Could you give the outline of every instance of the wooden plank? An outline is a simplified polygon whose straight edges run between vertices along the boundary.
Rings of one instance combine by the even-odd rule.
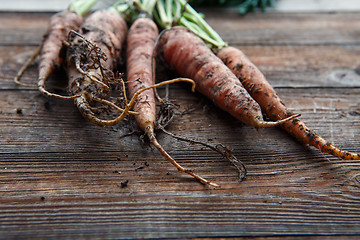
[[[54,0],[50,1],[46,0],[22,0],[12,1],[0,0],[0,11],[13,12],[54,12],[61,11],[67,8],[71,1],[69,0],[63,1],[65,0]],[[98,9],[105,8],[110,6],[116,2],[116,0],[108,0],[106,1],[98,1],[93,7],[94,9]]]
[[[334,14],[275,14],[274,13],[249,15],[243,18],[230,13],[224,21],[218,20],[224,15],[209,10],[207,19],[214,27],[231,45],[241,48],[249,57],[265,74],[275,87],[322,87],[326,86],[351,87],[360,87],[360,77],[359,73],[360,63],[358,59],[359,51],[360,27],[355,23],[360,21],[359,14],[346,14],[342,13]],[[29,58],[40,42],[43,34],[46,30],[49,14],[37,14],[23,13],[17,19],[14,14],[2,13],[0,19],[5,23],[0,30],[0,41],[3,45],[0,49],[0,53],[3,57],[0,61],[1,66],[0,79],[0,88],[13,88],[12,79],[22,64]],[[36,76],[36,64],[29,72],[25,74],[24,81],[32,81]],[[284,17],[288,21],[283,21]]]
[[[70,152],[86,143],[92,131],[96,136],[102,133],[101,137],[105,139],[112,136],[108,143],[98,143],[96,148],[100,151],[110,151],[115,148],[109,143],[115,142],[118,137],[130,131],[129,127],[125,128],[127,124],[117,126],[109,128],[100,128],[85,121],[78,112],[70,99],[69,101],[45,98],[35,91],[1,91],[2,132],[10,139],[2,138],[2,152],[11,152],[15,144],[25,143],[32,140],[37,142],[28,146],[24,145],[20,150],[27,152],[31,151],[38,152],[46,151]],[[357,137],[359,132],[356,126],[358,119],[357,111],[360,107],[360,103],[358,99],[359,89],[300,89],[278,89],[278,93],[289,108],[296,112],[302,113],[302,117],[314,130],[323,130],[322,135],[332,141],[336,141],[345,146],[348,141]],[[237,144],[247,144],[242,141],[235,141],[232,136],[228,136],[221,131],[230,132],[235,129],[239,129],[247,134],[256,133],[255,129],[245,126],[215,107],[210,101],[197,94],[193,95],[186,86],[174,90],[174,99],[183,107],[178,110],[179,119],[171,124],[171,129],[177,132],[183,132],[184,136],[202,137],[202,135],[220,135],[215,139],[227,141],[232,141]],[[139,145],[132,146],[137,139],[130,138],[122,143],[126,145],[120,149],[135,151],[139,149]],[[53,134],[58,130],[60,125],[62,134],[66,134],[66,138]],[[213,124],[222,124],[217,130],[208,126]],[[263,129],[258,133],[265,133],[279,130]],[[340,133],[344,137],[350,134],[348,138],[337,138]],[[63,145],[58,145],[58,140],[64,141]],[[356,141],[349,146],[356,148]],[[345,124],[352,124],[352,128],[347,128]],[[49,144],[46,149],[42,148],[45,143]],[[16,126],[16,130],[5,126],[10,126]],[[329,130],[329,123],[335,126]],[[67,143],[64,139],[74,140]],[[53,137],[54,142],[48,142]],[[79,141],[79,146],[73,144]],[[190,126],[197,130],[192,131]],[[264,143],[264,149],[268,143]],[[181,117],[182,112],[186,113]],[[238,148],[246,147],[242,145]]]
[[[0,8],[3,11],[54,11],[60,11],[67,8],[67,7],[70,2],[70,0],[54,0],[50,1],[44,0],[25,0],[9,1],[1,0],[0,2],[1,7]]]
[[[358,57],[360,53],[360,45],[350,46],[324,45],[318,46],[288,46],[284,45],[278,46],[248,46],[234,45],[242,50],[250,58],[253,63],[257,65],[274,87],[360,87],[360,62]]]
[[[247,56],[256,64],[265,75],[274,87],[360,87],[360,62],[358,57],[360,54],[360,45],[352,46],[294,46],[255,46],[233,45],[244,51]],[[33,54],[37,47],[0,46],[0,53],[3,57],[0,61],[0,89],[24,89],[14,84],[13,79],[17,72],[28,58]],[[22,81],[28,83],[34,83],[37,76],[37,66],[35,62],[23,76]],[[64,73],[58,73],[55,77],[60,80],[65,78]]]
[[[358,45],[360,40],[360,27],[358,23],[360,19],[359,13],[324,13],[320,14],[312,13],[264,13],[250,14],[242,17],[235,13],[219,10],[207,9],[203,11],[209,24],[228,42],[235,45],[340,45]],[[1,13],[0,20],[3,24],[0,27],[0,44],[13,45],[21,45],[38,44],[41,40],[42,36],[46,31],[47,21],[51,14],[39,13]],[[226,14],[227,18],[223,18],[224,14]]]
[[[35,49],[34,43],[41,39],[32,32],[21,40],[15,40],[20,34],[16,32],[12,36],[15,44],[11,44],[5,37],[1,37],[0,110],[0,212],[0,239],[64,239],[157,238],[256,237],[283,236],[302,240],[303,235],[315,240],[319,235],[331,240],[335,235],[342,240],[360,236],[360,202],[359,165],[357,161],[341,160],[321,153],[317,150],[303,146],[278,128],[257,130],[251,127],[245,126],[214,106],[211,102],[198,94],[192,94],[187,84],[177,84],[170,87],[170,96],[179,105],[175,119],[168,128],[171,132],[212,144],[221,143],[231,147],[235,156],[247,166],[248,174],[246,181],[239,184],[237,171],[226,159],[222,159],[218,154],[201,146],[183,143],[159,132],[158,139],[177,161],[201,175],[222,185],[222,189],[210,189],[178,171],[158,153],[140,140],[140,133],[125,137],[120,136],[133,130],[125,121],[114,127],[100,128],[85,121],[71,101],[49,99],[39,94],[36,90],[17,88],[12,81],[15,71]],[[360,131],[359,111],[360,107],[360,88],[354,83],[348,82],[345,86],[325,82],[328,73],[340,69],[355,69],[359,52],[359,44],[322,44],[319,38],[317,44],[305,44],[300,38],[297,44],[244,44],[242,39],[235,45],[242,48],[277,86],[278,94],[290,109],[302,114],[302,118],[308,125],[337,146],[360,153],[359,141]],[[29,28],[41,32],[47,25],[41,21],[50,15],[29,14],[34,20],[34,26],[29,19]],[[36,64],[24,76],[24,81],[33,81],[36,77]],[[1,14],[0,19],[12,16],[14,25],[20,26],[21,15]],[[310,80],[300,82],[297,88],[288,79],[300,79],[306,77]],[[223,15],[224,30],[231,16]],[[276,19],[276,14],[264,14],[264,18]],[[56,75],[54,80],[64,80],[64,75]],[[215,12],[209,19],[221,18]],[[293,29],[298,29],[294,21]]]
[[[200,96],[190,94],[185,88],[171,90],[176,93],[178,103],[185,108],[195,102],[202,102],[172,124],[170,130],[185,136],[204,140],[213,139],[210,143],[221,142],[232,147],[236,156],[246,164],[249,174],[245,183],[238,183],[236,170],[227,161],[220,158],[217,154],[198,146],[189,146],[160,134],[160,140],[179,162],[200,174],[222,185],[220,190],[211,190],[177,171],[157,153],[142,147],[136,136],[119,139],[119,129],[99,128],[84,121],[69,102],[51,101],[51,112],[43,106],[47,99],[34,92],[2,92],[1,135],[1,201],[2,226],[10,225],[13,230],[9,236],[48,236],[56,238],[70,237],[77,238],[98,232],[97,237],[108,238],[120,236],[125,238],[142,237],[160,238],[179,237],[270,235],[334,234],[359,234],[360,220],[358,195],[359,188],[352,178],[359,166],[358,162],[338,160],[302,146],[278,129],[264,129],[260,131],[244,126],[214,107]],[[346,89],[340,93],[336,90],[310,91],[282,89],[278,92],[292,109],[303,113],[303,119],[327,138],[350,150],[359,151],[357,138],[360,134],[359,116],[347,111],[360,107],[359,90]],[[130,180],[127,187],[121,188],[121,181]],[[313,96],[314,107],[306,101]],[[21,107],[23,114],[15,112]]]
[[[308,12],[341,11],[354,11],[360,9],[360,3],[356,0],[344,0],[340,1],[332,0],[305,0],[301,1],[291,0],[277,0],[275,6],[270,10],[274,11],[285,12]],[[0,10],[5,11],[33,11],[37,12],[48,11],[60,11],[66,8],[70,1],[56,0],[49,1],[45,0],[26,0],[10,1],[0,0]],[[107,0],[106,2],[98,5],[103,6],[108,6],[115,2],[115,0]]]
[[[359,45],[360,28],[358,24],[359,15],[357,12],[351,13],[292,13],[259,13],[246,15],[242,17],[235,13],[226,13],[227,17],[223,19],[225,12],[220,10],[209,10],[204,12],[207,20],[212,27],[230,44],[251,45],[333,45]]]
[[[33,45],[37,46],[40,44],[44,34],[45,34],[48,26],[49,17],[53,14],[45,13],[7,13],[0,13],[0,19],[1,23],[0,30],[1,34],[0,39],[0,44],[8,46],[9,45],[22,45],[29,46]]]
[[[300,1],[294,0],[276,0],[276,6],[275,11],[294,12],[332,12],[343,11],[355,11],[360,9],[360,2],[356,0],[344,0],[340,1],[334,0],[304,0]]]

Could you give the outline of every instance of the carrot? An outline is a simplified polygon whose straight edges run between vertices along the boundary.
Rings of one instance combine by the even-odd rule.
[[[152,56],[155,43],[159,33],[156,25],[153,20],[140,14],[137,20],[132,25],[129,31],[127,39],[127,71],[128,87],[130,96],[134,96],[134,94],[140,90],[152,85],[154,81],[152,73],[153,66],[152,63]],[[154,131],[155,127],[156,111],[155,95],[153,89],[150,89],[143,92],[138,96],[138,100],[134,106],[134,111],[139,113],[135,118],[139,126],[147,135],[151,143],[161,152],[163,156],[179,170],[189,174],[201,182],[215,187],[219,187],[219,185],[210,182],[178,164],[163,148],[156,139]]]
[[[17,84],[27,87],[37,87],[42,94],[53,97],[67,98],[62,96],[48,92],[45,88],[45,82],[54,71],[60,68],[64,60],[59,54],[62,47],[62,43],[66,38],[70,30],[78,30],[83,21],[82,16],[87,13],[90,8],[97,1],[91,0],[92,1],[87,0],[81,1],[74,1],[69,5],[69,9],[58,13],[54,15],[50,18],[49,25],[47,33],[44,37],[42,43],[38,49],[19,71],[14,80]],[[38,69],[39,73],[38,82],[37,86],[20,82],[20,78],[28,67],[38,56],[40,56]]]
[[[152,85],[154,81],[152,75],[152,67],[151,62],[152,54],[156,39],[158,35],[158,29],[155,23],[150,18],[142,17],[144,18],[139,18],[132,24],[127,37],[127,76],[129,95],[132,96],[139,90]],[[144,131],[148,128],[154,128],[154,126],[156,115],[155,111],[156,105],[154,91],[152,89],[144,92],[138,97],[139,101],[134,105],[134,111],[140,113],[135,118],[140,128]]]
[[[127,25],[124,19],[116,12],[110,9],[96,11],[86,18],[78,33],[72,32],[75,36],[71,42],[67,43],[68,47],[67,52],[67,73],[69,78],[68,89],[69,95],[75,96],[74,101],[83,116],[91,122],[101,126],[110,125],[114,125],[123,119],[129,111],[129,107],[124,111],[111,102],[105,100],[104,97],[110,90],[109,84],[116,82],[112,71],[119,65],[122,50],[125,40],[127,32]],[[104,120],[96,117],[90,104],[91,101],[99,102],[110,106],[123,112],[118,118],[111,120]]]
[[[191,6],[184,0],[178,0],[183,12],[183,16],[177,19],[178,25],[184,26],[189,29],[204,40],[231,70],[237,77],[254,100],[260,105],[261,109],[271,120],[276,121],[287,118],[293,114],[286,107],[277,95],[275,91],[257,67],[237,48],[229,47],[221,38]],[[282,127],[301,142],[313,146],[321,151],[343,159],[360,159],[360,154],[344,151],[337,148],[322,138],[317,133],[310,129],[299,119],[295,119],[284,123]]]
[[[278,96],[273,88],[262,73],[246,56],[240,49],[232,47],[224,47],[216,54],[231,70],[239,79],[250,94],[259,104],[266,115],[274,121],[286,118],[292,115],[292,112],[287,109],[287,108]],[[310,129],[299,119],[294,119],[283,124],[282,127],[301,142],[314,147],[325,153],[344,159],[352,159],[360,160],[360,154],[350,152],[338,149],[320,136],[314,131]]]
[[[297,117],[292,115],[288,118],[274,122],[267,122],[263,120],[260,107],[251,97],[243,87],[234,74],[224,64],[206,45],[202,40],[184,27],[174,27],[171,29],[163,32],[158,47],[157,51],[169,66],[174,69],[182,76],[192,79],[196,82],[196,89],[204,95],[211,99],[217,106],[226,111],[247,125],[251,125],[257,127],[270,127],[278,125]]]

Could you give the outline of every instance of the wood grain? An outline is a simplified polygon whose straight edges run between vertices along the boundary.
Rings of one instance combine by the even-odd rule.
[[[201,146],[181,142],[159,132],[159,140],[180,163],[192,169],[197,173],[221,185],[222,189],[210,189],[178,171],[161,157],[159,153],[140,140],[140,133],[121,137],[134,129],[124,122],[114,127],[101,128],[85,122],[71,101],[45,98],[35,90],[18,87],[11,81],[17,70],[36,48],[47,25],[48,14],[23,13],[19,14],[0,13],[0,21],[8,21],[0,29],[0,239],[56,239],[211,238],[238,237],[260,239],[279,237],[301,239],[354,239],[360,236],[360,205],[359,162],[338,159],[302,145],[278,128],[257,130],[242,124],[217,108],[208,100],[198,94],[192,94],[187,84],[176,84],[170,87],[170,96],[179,105],[175,119],[167,129],[176,134],[213,144],[222,143],[232,148],[235,156],[247,166],[248,174],[246,182],[239,182],[236,169],[218,154]],[[359,25],[351,22],[358,20],[359,15],[351,13],[323,14],[288,14],[272,13],[249,15],[242,19],[234,15],[208,11],[206,15],[210,23],[232,44],[243,49],[268,77],[287,106],[294,111],[302,114],[302,118],[308,125],[337,146],[359,153],[360,120],[360,91],[357,70],[359,50]],[[24,81],[31,82],[36,81],[36,64],[24,75]],[[51,82],[66,80],[60,72]],[[268,39],[262,39],[268,33]]]

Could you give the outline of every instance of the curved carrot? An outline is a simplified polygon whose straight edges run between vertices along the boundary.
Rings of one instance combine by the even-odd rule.
[[[42,43],[39,48],[31,58],[25,64],[20,70],[14,80],[17,84],[28,87],[37,87],[41,93],[48,96],[64,98],[65,97],[57,95],[49,92],[45,89],[45,82],[52,73],[61,66],[64,60],[59,54],[62,47],[63,42],[67,37],[70,30],[78,30],[83,20],[82,16],[74,12],[67,10],[65,10],[54,15],[50,18],[48,30],[47,34],[45,35]],[[37,86],[35,85],[25,84],[20,82],[20,79],[26,69],[37,56],[40,56],[39,63],[39,73],[38,82]]]
[[[247,92],[237,78],[211,50],[207,46],[202,40],[184,27],[173,27],[172,29],[164,31],[160,39],[157,52],[162,56],[169,66],[174,69],[182,76],[192,79],[196,82],[196,89],[204,95],[211,99],[217,106],[226,111],[247,125],[251,125],[257,127],[270,127],[278,125],[297,117],[293,116],[288,118],[274,122],[264,122],[260,107]]]
[[[245,55],[241,50],[233,47],[224,47],[216,54],[231,70],[238,78],[253,98],[258,102],[261,107],[263,112],[271,119],[275,121],[286,118],[292,115],[292,112],[287,109],[287,108],[280,99],[273,88],[261,72]],[[337,148],[322,138],[315,132],[307,127],[300,119],[294,119],[283,124],[282,127],[301,142],[312,146],[324,152],[343,159],[353,159],[360,160],[360,154],[345,151]]]
[[[152,86],[154,81],[152,74],[152,56],[154,47],[159,33],[156,24],[150,18],[144,17],[139,17],[132,25],[129,31],[127,39],[127,65],[128,85],[130,96],[132,97],[140,90]],[[192,176],[201,182],[215,187],[219,186],[195,174],[191,171],[184,168],[175,161],[164,149],[158,142],[155,136],[154,130],[155,126],[156,112],[155,94],[153,89],[149,89],[139,94],[137,101],[134,106],[134,111],[139,113],[135,118],[139,126],[147,135],[150,141],[161,153],[164,157],[178,169]]]
[[[40,54],[39,69],[39,80],[38,85],[39,89],[42,93],[46,94],[47,92],[44,87],[45,81],[53,72],[61,66],[64,59],[60,57],[59,53],[62,46],[62,41],[65,40],[70,30],[77,30],[81,25],[83,20],[81,16],[73,12],[66,10],[52,17],[50,21],[50,29],[45,40],[43,44],[42,50]]]

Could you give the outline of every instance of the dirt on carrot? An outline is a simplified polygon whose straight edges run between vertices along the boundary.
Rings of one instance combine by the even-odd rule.
[[[68,94],[74,98],[75,104],[86,119],[100,126],[113,125],[119,122],[128,114],[130,109],[123,110],[127,102],[124,84],[120,76],[115,76],[113,72],[118,66],[121,60],[121,55],[127,32],[127,25],[123,18],[117,13],[109,9],[110,10],[100,10],[95,12],[86,18],[78,33],[72,31],[69,36],[69,40],[65,43],[66,49],[66,57],[67,61],[66,68],[69,80],[68,85]],[[122,112],[120,116],[114,119],[100,119],[96,114],[97,111],[102,109],[103,106],[111,108],[119,112]],[[122,95],[114,102],[107,100],[113,87],[120,87]],[[119,106],[119,98],[123,100]],[[100,109],[96,104],[101,105]]]
[[[229,68],[233,72],[250,94],[259,104],[262,110],[271,120],[276,121],[287,118],[293,114],[284,104],[278,96],[273,88],[261,72],[246,56],[240,49],[232,47],[224,47],[216,54]],[[343,159],[360,159],[360,154],[345,151],[338,149],[321,137],[315,132],[309,128],[299,119],[294,119],[291,121],[285,122],[282,127],[301,142],[312,146],[324,152]]]

